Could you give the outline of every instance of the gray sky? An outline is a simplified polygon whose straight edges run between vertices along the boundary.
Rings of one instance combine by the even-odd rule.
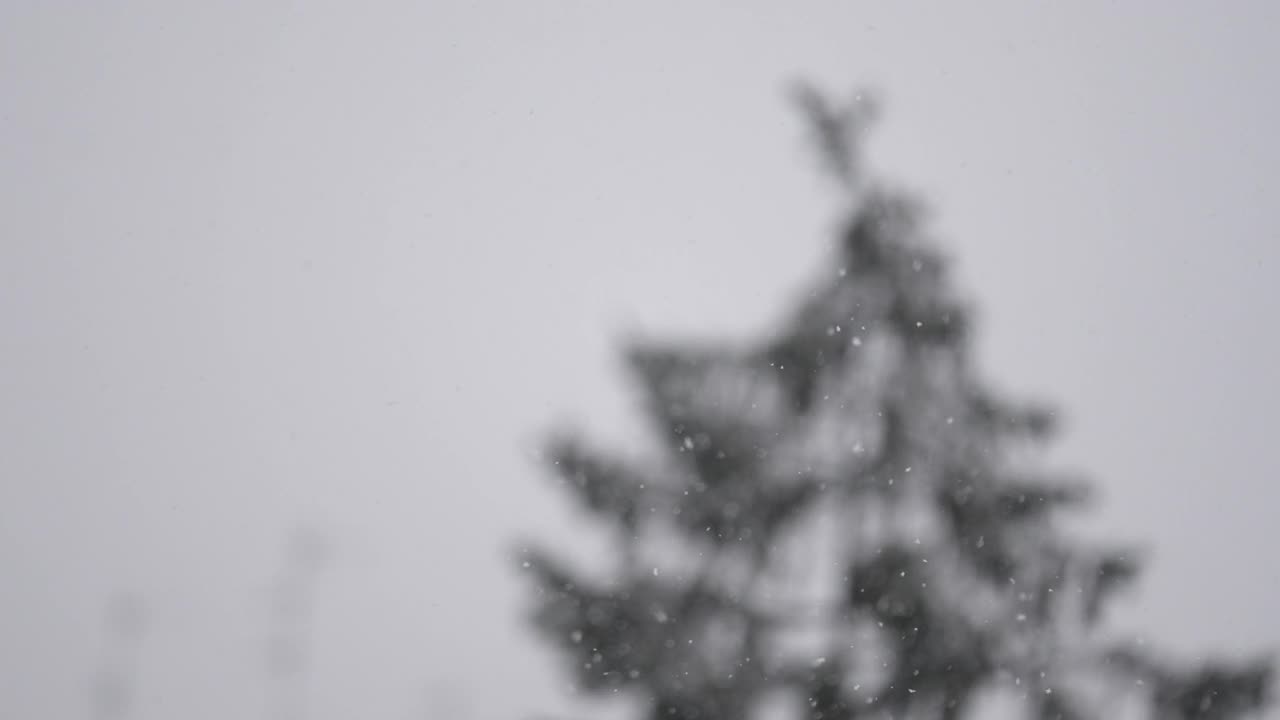
[[[140,661],[138,719],[263,717],[269,596],[292,528],[324,528],[337,549],[315,592],[312,698],[321,719],[438,717],[449,703],[476,718],[513,718],[566,705],[559,662],[522,628],[523,589],[505,554],[523,535],[563,542],[590,556],[602,537],[583,527],[530,459],[540,431],[573,419],[605,438],[625,439],[635,419],[612,349],[625,330],[737,336],[763,328],[820,265],[840,205],[817,174],[782,87],[800,75],[841,90],[865,82],[886,91],[886,114],[871,147],[877,167],[928,194],[960,280],[980,306],[983,367],[1004,388],[1057,401],[1069,421],[1055,458],[1096,475],[1103,500],[1087,526],[1104,538],[1134,540],[1154,553],[1145,580],[1114,618],[1185,654],[1280,649],[1280,575],[1271,550],[1280,460],[1271,437],[1280,405],[1276,193],[1280,189],[1279,12],[1270,3],[982,4],[981,9],[845,3],[660,4],[74,3],[6,1],[0,11],[0,717],[87,717],[86,686],[103,653],[102,608],[118,592],[138,592],[150,610]]]

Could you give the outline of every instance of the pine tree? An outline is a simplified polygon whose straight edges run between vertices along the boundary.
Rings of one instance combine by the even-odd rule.
[[[657,439],[655,452],[641,461],[601,452],[573,435],[552,438],[547,453],[555,474],[587,510],[611,528],[620,550],[611,577],[593,577],[542,551],[526,551],[522,562],[538,588],[535,623],[569,660],[578,688],[591,693],[628,693],[640,699],[650,720],[736,720],[761,716],[765,706],[793,719],[966,718],[982,694],[998,687],[1015,696],[1021,717],[1054,720],[1118,717],[1124,704],[1152,718],[1239,718],[1258,711],[1266,701],[1271,669],[1262,661],[1194,666],[1169,663],[1138,644],[1117,641],[1098,629],[1108,599],[1135,579],[1140,566],[1129,551],[1086,546],[1067,537],[1054,515],[1087,499],[1084,482],[1043,468],[1037,452],[1054,434],[1054,414],[1044,407],[1002,399],[976,376],[970,344],[970,313],[948,284],[947,263],[923,228],[923,206],[913,195],[867,177],[857,148],[873,105],[862,96],[838,108],[807,88],[797,94],[825,163],[851,202],[832,262],[782,328],[761,342],[742,346],[637,341],[625,351]]]

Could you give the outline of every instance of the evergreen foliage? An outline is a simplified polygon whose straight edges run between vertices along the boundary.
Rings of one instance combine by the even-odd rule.
[[[978,379],[972,360],[969,310],[948,284],[948,264],[924,229],[922,204],[912,195],[867,176],[857,149],[872,104],[861,98],[837,109],[809,89],[797,93],[827,167],[848,194],[851,208],[830,264],[781,329],[763,341],[743,347],[641,341],[625,351],[658,443],[648,460],[622,459],[569,436],[554,438],[548,452],[554,472],[582,506],[612,529],[620,550],[612,577],[591,577],[541,550],[522,558],[537,588],[536,624],[567,659],[578,688],[593,693],[627,692],[641,699],[649,720],[732,720],[761,717],[766,706],[792,718],[817,720],[967,718],[983,693],[998,687],[1017,695],[1021,717],[1054,720],[1118,717],[1122,707],[1142,706],[1147,717],[1202,720],[1247,717],[1265,704],[1270,674],[1266,661],[1196,666],[1169,663],[1138,644],[1119,642],[1098,630],[1108,600],[1136,578],[1140,566],[1131,551],[1085,546],[1061,532],[1054,515],[1086,500],[1086,483],[1042,467],[1034,451],[1054,436],[1054,414],[1043,406],[1007,401]]]

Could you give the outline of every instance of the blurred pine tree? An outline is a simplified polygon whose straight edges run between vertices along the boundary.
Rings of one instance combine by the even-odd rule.
[[[615,527],[620,559],[612,578],[592,578],[537,550],[522,558],[538,589],[536,623],[570,660],[578,686],[587,692],[629,692],[641,698],[650,720],[737,720],[775,715],[816,720],[967,718],[981,693],[997,687],[1015,693],[1022,717],[1056,720],[1117,717],[1121,707],[1142,706],[1148,718],[1241,718],[1264,706],[1271,676],[1268,662],[1180,667],[1095,632],[1108,597],[1137,577],[1138,563],[1127,552],[1080,547],[1055,529],[1053,512],[1085,500],[1085,484],[1038,468],[1027,451],[1053,436],[1053,415],[1048,409],[1002,400],[975,377],[969,339],[969,312],[948,285],[947,264],[922,229],[922,205],[911,195],[868,178],[858,156],[859,138],[874,106],[863,97],[836,108],[810,89],[796,93],[825,164],[849,195],[852,207],[831,265],[779,332],[748,348],[641,343],[626,351],[659,441],[660,452],[648,463],[628,462],[596,451],[570,436],[549,443],[554,470],[583,506]]]

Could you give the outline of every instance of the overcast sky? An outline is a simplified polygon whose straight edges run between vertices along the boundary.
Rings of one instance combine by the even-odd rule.
[[[87,718],[87,688],[104,651],[103,610],[111,597],[136,592],[149,610],[138,675],[138,720],[264,717],[270,593],[295,528],[325,531],[335,551],[314,592],[312,718],[516,718],[569,706],[559,659],[522,627],[526,599],[507,552],[529,535],[592,553],[602,537],[583,527],[531,458],[541,431],[573,421],[607,439],[626,439],[633,405],[613,351],[628,331],[739,337],[766,328],[822,264],[841,205],[815,170],[802,127],[783,98],[787,81],[804,76],[837,91],[865,83],[883,90],[885,111],[870,151],[878,169],[927,193],[961,285],[980,307],[980,355],[989,378],[1013,392],[1057,401],[1068,422],[1055,458],[1098,478],[1101,501],[1088,527],[1102,538],[1132,540],[1152,553],[1147,576],[1113,618],[1184,655],[1280,650],[1275,417],[1280,405],[1278,308],[1280,128],[1280,10],[1270,3],[960,4],[692,3],[79,3],[3,1],[0,17],[0,717]]]

